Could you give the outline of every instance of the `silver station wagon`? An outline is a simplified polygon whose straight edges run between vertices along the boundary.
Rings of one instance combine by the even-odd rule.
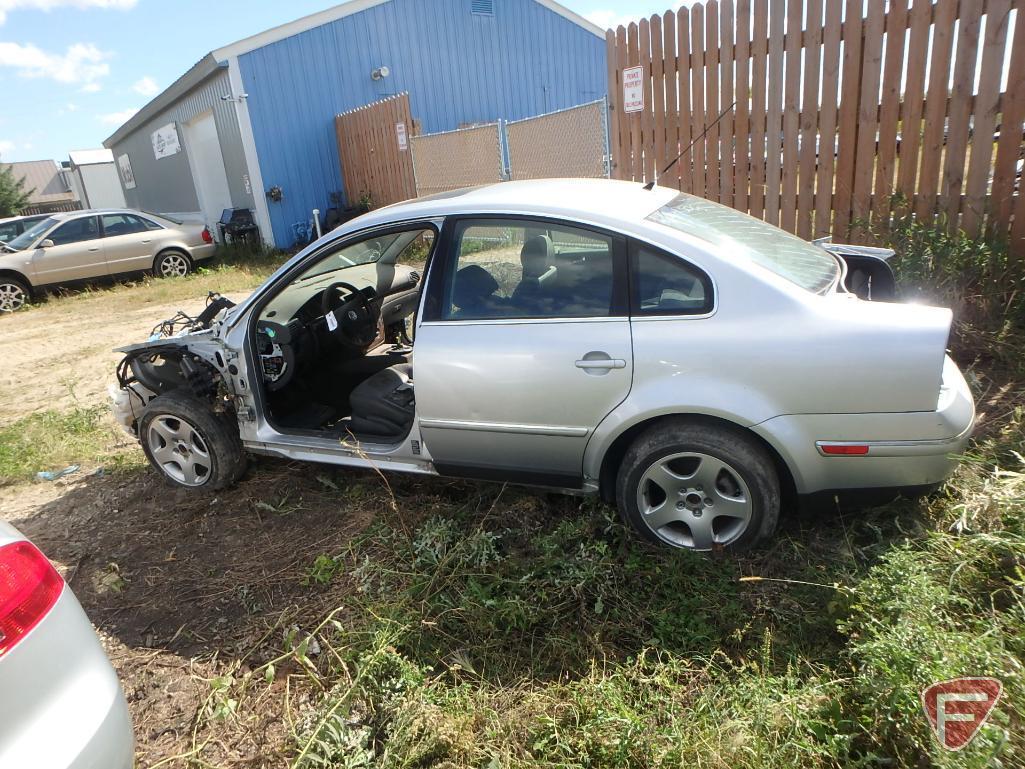
[[[641,536],[655,543],[694,550],[743,549],[773,535],[782,508],[810,498],[870,492],[920,493],[946,480],[974,425],[974,403],[961,373],[945,352],[952,317],[949,310],[893,302],[893,275],[876,250],[809,243],[729,208],[669,189],[612,181],[548,180],[464,190],[383,208],[350,222],[296,255],[238,307],[214,294],[199,317],[165,323],[161,337],[125,349],[115,410],[121,422],[138,436],[152,465],[171,483],[198,490],[226,488],[242,475],[247,452],[356,467],[508,482],[597,495],[614,504]]]

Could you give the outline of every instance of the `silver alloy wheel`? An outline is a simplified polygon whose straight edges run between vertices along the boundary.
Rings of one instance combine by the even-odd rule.
[[[643,473],[637,488],[637,504],[642,519],[654,534],[671,546],[702,551],[731,544],[745,533],[753,515],[752,493],[738,471],[722,459],[698,452],[684,452],[666,456],[656,461]]]
[[[169,253],[161,258],[158,266],[161,276],[166,277],[183,277],[187,275],[189,271],[189,264],[188,260],[184,255],[177,253]]]
[[[0,312],[13,312],[23,307],[27,302],[28,298],[23,288],[19,285],[15,283],[0,280]]]
[[[147,433],[147,441],[151,456],[165,474],[179,483],[191,487],[203,486],[209,479],[211,472],[211,456],[206,442],[193,425],[175,415],[160,414],[151,421]]]

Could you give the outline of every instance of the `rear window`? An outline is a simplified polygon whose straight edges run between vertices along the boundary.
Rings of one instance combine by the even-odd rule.
[[[723,248],[728,254],[746,258],[809,291],[820,293],[828,289],[839,276],[840,268],[835,258],[821,248],[785,231],[733,209],[692,195],[681,194],[649,216],[648,220],[702,239]]]

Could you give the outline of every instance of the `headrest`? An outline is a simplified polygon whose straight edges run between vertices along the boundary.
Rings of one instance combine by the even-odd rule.
[[[525,241],[521,251],[521,262],[524,278],[537,278],[546,272],[551,262],[552,246],[551,238],[544,235],[537,235],[529,238]]]
[[[472,264],[460,269],[456,274],[453,288],[452,301],[457,307],[462,308],[472,307],[484,299],[492,295],[499,287],[499,283],[489,272],[479,265]]]

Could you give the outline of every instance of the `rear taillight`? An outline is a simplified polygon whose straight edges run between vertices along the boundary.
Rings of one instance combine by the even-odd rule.
[[[43,554],[32,543],[21,541],[0,547],[0,657],[24,638],[47,614],[59,598],[65,582]]]
[[[207,227],[204,227],[204,229],[202,232],[202,238],[205,244],[209,244],[213,243],[213,238],[211,233]]]

